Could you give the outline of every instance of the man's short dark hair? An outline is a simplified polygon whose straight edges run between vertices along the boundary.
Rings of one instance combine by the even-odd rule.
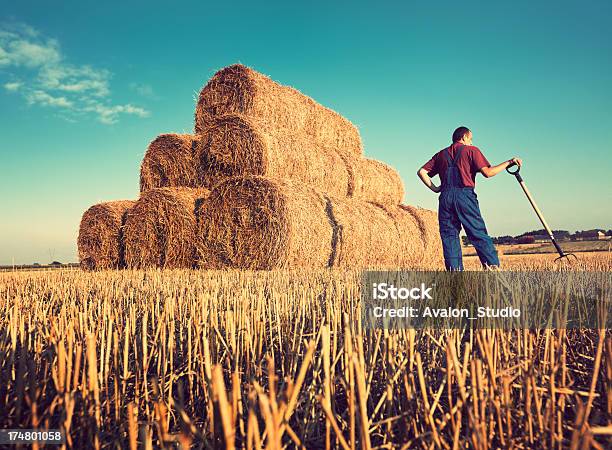
[[[452,138],[453,143],[460,141],[468,132],[470,132],[469,128],[465,127],[466,126],[461,126],[456,129],[453,133]]]

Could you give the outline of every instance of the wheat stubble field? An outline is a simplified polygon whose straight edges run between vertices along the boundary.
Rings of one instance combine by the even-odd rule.
[[[362,330],[359,321],[359,272],[335,270],[291,271],[211,271],[173,270],[84,272],[75,270],[0,273],[0,428],[59,428],[67,432],[67,448],[276,448],[480,448],[605,448],[609,443],[612,402],[612,338],[609,330],[464,330]],[[584,254],[575,270],[612,270],[610,253]],[[529,257],[514,268],[554,269],[547,259]],[[512,261],[502,261],[512,270]]]

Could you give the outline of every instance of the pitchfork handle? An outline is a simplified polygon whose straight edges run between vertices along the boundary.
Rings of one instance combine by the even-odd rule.
[[[513,162],[508,166],[506,167],[506,171],[511,174],[515,176],[518,182],[521,183],[523,182],[522,176],[519,174],[520,170],[520,166],[514,162]],[[510,170],[510,167],[512,167],[514,166],[518,167],[514,171]]]
[[[506,171],[511,174],[514,175],[519,173],[520,171],[520,167],[517,163],[513,162],[511,164],[506,167]],[[517,170],[511,171],[510,168],[514,166],[518,167],[515,169]]]

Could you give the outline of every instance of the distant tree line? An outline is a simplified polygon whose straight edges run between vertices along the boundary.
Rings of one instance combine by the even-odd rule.
[[[594,240],[602,238],[602,236],[612,237],[612,229],[605,230],[603,229],[592,229],[590,230],[580,230],[572,233],[566,230],[553,230],[553,234],[556,240],[561,242],[565,241],[586,240]],[[529,231],[515,236],[506,235],[492,238],[495,244],[527,244],[550,239],[545,229]],[[463,245],[471,245],[468,236],[462,236]]]

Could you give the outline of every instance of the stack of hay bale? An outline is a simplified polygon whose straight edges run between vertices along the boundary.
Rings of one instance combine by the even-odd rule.
[[[365,158],[358,129],[346,119],[292,88],[280,85],[269,78],[245,66],[234,65],[218,71],[200,93],[195,114],[195,135],[162,134],[149,145],[141,167],[139,200],[107,203],[93,206],[83,216],[79,236],[79,254],[83,268],[216,268],[264,269],[301,267],[392,268],[409,267],[432,268],[441,264],[441,247],[437,232],[437,216],[435,212],[400,204],[404,194],[402,181],[395,170],[381,162]]]

